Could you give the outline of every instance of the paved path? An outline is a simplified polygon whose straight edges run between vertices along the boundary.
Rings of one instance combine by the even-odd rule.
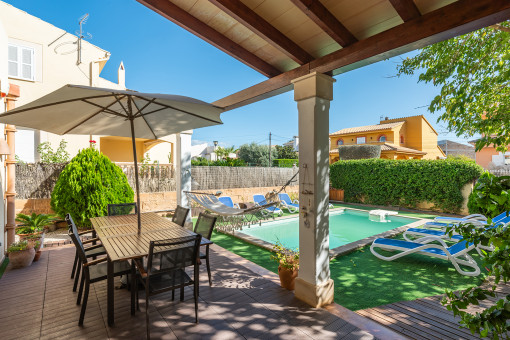
[[[213,286],[209,288],[205,271],[201,273],[199,312],[200,324],[194,324],[194,306],[191,290],[187,288],[184,302],[172,301],[167,293],[154,297],[150,306],[151,338],[156,339],[357,339],[374,339],[373,333],[382,339],[396,339],[397,335],[373,322],[341,308],[330,307],[331,313],[323,309],[313,309],[295,298],[292,292],[284,290],[275,281],[275,275],[261,270],[257,273],[257,266],[215,245],[211,254],[211,266],[213,270]],[[110,328],[106,326],[106,282],[99,282],[92,285],[84,326],[78,327],[80,306],[76,305],[76,293],[72,292],[70,273],[74,256],[74,247],[45,248],[40,260],[30,267],[16,270],[7,270],[0,282],[0,327],[2,339],[145,339],[145,305],[141,302],[141,310],[134,318],[130,314],[130,294],[125,290],[117,290],[115,300],[116,325]],[[354,326],[351,322],[357,323],[359,327]],[[360,329],[360,326],[373,334]]]

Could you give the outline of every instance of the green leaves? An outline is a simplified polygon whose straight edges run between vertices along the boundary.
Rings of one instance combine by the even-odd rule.
[[[364,160],[352,160],[335,162],[330,168],[330,182],[334,188],[343,189],[345,200],[351,202],[361,202],[371,204],[416,207],[417,203],[424,201],[433,203],[437,209],[450,212],[457,212],[462,207],[463,199],[461,191],[462,187],[480,176],[483,169],[473,162],[458,159],[438,160],[401,160],[368,159]]]
[[[488,172],[484,172],[477,181],[473,190],[469,197],[468,206],[470,213],[479,213],[492,218],[506,211],[510,211],[510,195],[508,190],[510,190],[510,177],[506,176],[497,177]]]
[[[510,34],[508,30],[510,23],[506,21],[498,25],[489,27],[461,36],[426,47],[419,54],[412,58],[405,58],[397,68],[398,76],[409,75],[420,72],[419,81],[441,86],[440,94],[433,99],[429,107],[429,112],[437,112],[441,114],[438,120],[446,123],[449,130],[454,132],[459,136],[463,135],[469,137],[478,134],[484,135],[476,143],[476,151],[480,150],[486,146],[494,145],[500,151],[505,151],[510,143],[510,95]]]
[[[51,196],[51,208],[60,216],[65,216],[65,214],[70,213],[77,224],[84,226],[90,226],[90,217],[103,216],[107,214],[107,204],[126,203],[134,202],[134,193],[127,180],[127,178],[122,169],[113,163],[104,155],[91,147],[80,151],[65,168],[60,175],[56,183]]]

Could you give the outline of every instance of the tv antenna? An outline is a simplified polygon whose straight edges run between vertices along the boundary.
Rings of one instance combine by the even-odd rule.
[[[84,15],[79,19],[79,24],[80,28],[79,31],[75,31],[78,36],[78,56],[77,65],[81,64],[82,41],[84,39],[91,39],[92,35],[89,33],[84,33],[83,30],[83,26],[87,21],[89,17],[88,13]]]

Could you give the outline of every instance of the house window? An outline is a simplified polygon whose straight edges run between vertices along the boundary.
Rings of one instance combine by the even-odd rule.
[[[404,137],[402,134],[400,137],[400,143],[403,144],[404,144]]]
[[[365,144],[366,142],[366,137],[357,137],[356,139],[356,143],[359,144]]]
[[[343,139],[339,139],[337,142],[337,145],[344,145],[344,143]]]
[[[8,47],[8,76],[10,77],[28,80],[34,80],[34,49],[32,48],[10,44]]]
[[[380,137],[379,135],[378,141],[381,142],[386,142],[386,137],[385,135],[381,135]]]

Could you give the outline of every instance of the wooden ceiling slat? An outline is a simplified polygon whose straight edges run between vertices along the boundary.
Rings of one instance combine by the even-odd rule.
[[[340,46],[345,47],[357,41],[356,37],[321,3],[315,0],[291,0],[294,4],[325,32],[339,44]]]
[[[421,16],[421,14],[418,8],[414,2],[413,0],[389,0],[392,5],[395,9],[404,22],[406,22],[419,17]]]
[[[208,0],[223,11],[261,37],[270,44],[277,48],[288,56],[300,65],[306,64],[307,63],[314,59],[311,55],[260,16],[239,0]]]
[[[264,75],[270,78],[275,76],[281,73],[278,69],[231,40],[201,21],[168,0],[137,0],[137,1],[197,36],[252,68]]]
[[[335,75],[426,46],[441,41],[510,19],[510,2],[506,0],[460,0],[451,4],[404,23],[398,26],[353,44],[347,47],[315,60],[310,63],[223,98],[212,103],[228,110],[240,107],[291,90],[291,80],[306,74],[314,72],[325,73],[332,71]]]

